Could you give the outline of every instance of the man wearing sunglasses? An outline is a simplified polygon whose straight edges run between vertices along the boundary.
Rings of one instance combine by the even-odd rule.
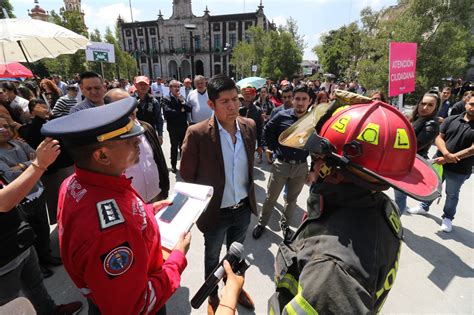
[[[86,71],[81,74],[79,84],[80,89],[84,97],[84,100],[71,108],[70,113],[73,113],[81,110],[95,107],[99,106],[104,105],[104,98],[106,91],[103,80],[100,75],[94,72],[90,71]]]

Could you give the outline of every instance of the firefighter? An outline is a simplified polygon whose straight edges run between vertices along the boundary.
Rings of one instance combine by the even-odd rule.
[[[408,120],[396,109],[378,100],[370,103],[341,107],[334,104],[316,124],[315,132],[306,133],[291,127],[292,133],[282,135],[279,140],[286,145],[306,149],[312,153],[313,169],[316,179],[311,187],[308,202],[308,217],[299,228],[292,239],[283,241],[280,245],[275,264],[276,293],[269,299],[268,314],[363,314],[379,312],[395,280],[398,268],[403,232],[398,208],[383,191],[391,187],[405,193],[418,200],[432,200],[439,196],[440,180],[428,163],[416,154],[416,138]]]

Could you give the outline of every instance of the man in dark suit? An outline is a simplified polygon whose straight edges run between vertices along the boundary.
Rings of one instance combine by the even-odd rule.
[[[213,186],[214,194],[207,209],[197,221],[198,228],[204,233],[205,245],[205,277],[207,278],[219,261],[219,255],[225,238],[227,249],[235,241],[243,243],[250,220],[251,212],[257,214],[254,188],[253,173],[254,154],[256,142],[256,128],[253,120],[239,116],[239,108],[240,104],[235,83],[225,75],[216,75],[208,82],[208,104],[214,111],[214,115],[209,118],[188,128],[183,145],[180,172],[183,179],[188,182]],[[213,314],[219,304],[216,288],[209,298],[208,314]],[[246,307],[254,309],[253,301],[243,289],[239,297],[239,303]]]

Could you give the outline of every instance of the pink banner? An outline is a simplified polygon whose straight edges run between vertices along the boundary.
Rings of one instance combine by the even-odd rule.
[[[416,63],[417,43],[410,43],[390,42],[389,63],[389,97],[396,96],[402,94],[409,93],[415,90],[416,70]]]

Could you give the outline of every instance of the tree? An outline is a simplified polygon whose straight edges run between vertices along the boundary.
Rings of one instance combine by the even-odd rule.
[[[269,40],[266,45],[262,62],[262,76],[269,77],[273,79],[279,79],[283,77],[291,77],[300,71],[302,59],[302,53],[292,35],[286,31],[278,32],[280,31],[271,31],[269,34]]]
[[[11,5],[9,0],[0,0],[0,19],[9,18],[14,18],[16,17],[13,12],[13,6]],[[3,10],[5,10],[8,16],[5,16]]]
[[[233,50],[232,54],[231,63],[235,67],[237,78],[244,78],[252,75],[251,67],[254,61],[255,53],[253,45],[242,41],[237,44]]]
[[[349,80],[355,76],[355,69],[362,56],[362,53],[360,45],[362,38],[361,31],[356,23],[352,23],[347,26],[343,26],[337,30],[333,30],[321,37],[321,44],[313,48],[313,50],[318,56],[320,61],[323,66],[325,71],[333,74],[339,77],[343,77]]]
[[[297,21],[290,16],[286,21],[286,25],[282,27],[279,28],[280,33],[281,32],[285,31],[290,33],[292,37],[295,41],[297,45],[297,46],[301,52],[301,54],[304,54],[304,51],[307,46],[305,42],[303,37],[299,34],[298,35],[298,30]]]
[[[322,38],[320,45],[314,48],[324,69],[337,75],[347,74],[351,72],[359,74],[358,78],[360,83],[369,89],[386,89],[388,85],[388,68],[389,46],[390,41],[401,42],[414,42],[418,43],[417,56],[416,91],[409,98],[413,99],[417,98],[431,87],[442,85],[441,78],[448,76],[462,76],[467,69],[470,57],[474,51],[474,41],[470,29],[473,19],[471,12],[464,1],[399,0],[397,6],[392,7],[378,11],[366,8],[361,11],[361,25],[358,30],[354,28],[351,36],[350,25],[331,31]],[[351,58],[347,53],[348,46],[355,55]]]

